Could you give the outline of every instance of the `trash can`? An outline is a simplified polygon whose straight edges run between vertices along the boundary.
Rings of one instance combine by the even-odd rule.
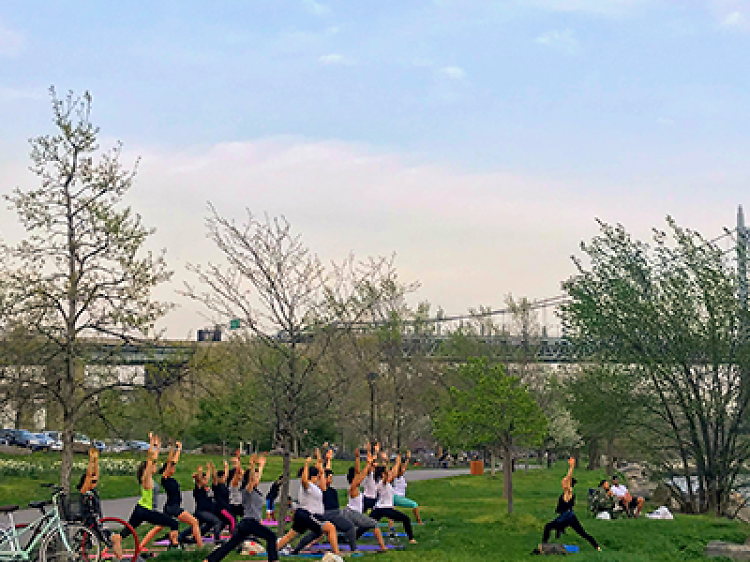
[[[470,462],[470,475],[483,475],[484,471],[484,462],[481,460],[474,460]]]

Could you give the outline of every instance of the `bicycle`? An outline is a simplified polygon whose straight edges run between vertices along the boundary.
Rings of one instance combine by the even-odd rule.
[[[70,499],[60,486],[49,484],[42,485],[53,490],[53,495],[51,500],[29,502],[29,507],[39,510],[42,515],[27,525],[16,525],[12,514],[20,509],[18,505],[0,506],[0,513],[6,514],[10,521],[10,527],[0,528],[0,562],[27,562],[39,560],[39,562],[99,562],[102,553],[99,538],[88,528],[80,524],[66,520],[65,514],[70,512]],[[48,512],[47,507],[52,507]]]

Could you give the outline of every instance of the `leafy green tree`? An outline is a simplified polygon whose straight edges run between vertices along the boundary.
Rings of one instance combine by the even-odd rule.
[[[61,475],[62,486],[69,487],[73,437],[79,422],[96,404],[98,395],[111,389],[131,388],[144,384],[135,374],[128,376],[113,368],[90,377],[85,370],[90,357],[86,336],[115,338],[121,341],[150,337],[156,322],[170,307],[151,298],[152,289],[170,277],[163,256],[146,252],[143,247],[153,230],[142,225],[140,216],[121,203],[134,181],[135,172],[124,169],[120,162],[121,146],[101,153],[97,138],[100,130],[91,122],[91,96],[87,93],[78,99],[72,93],[60,100],[52,89],[54,134],[37,137],[31,141],[31,170],[39,178],[40,186],[27,190],[17,189],[6,197],[26,232],[26,237],[15,246],[3,246],[3,276],[6,288],[5,313],[11,324],[24,326],[37,346],[33,356],[24,360],[24,364],[43,365],[43,369],[21,369],[9,372],[13,385],[26,387],[35,397],[59,405],[61,413],[63,449]]]
[[[668,231],[655,230],[650,243],[633,239],[623,226],[600,223],[600,235],[581,246],[586,259],[576,259],[579,273],[563,284],[571,300],[561,308],[566,334],[582,355],[626,368],[636,377],[633,388],[645,409],[640,425],[650,436],[648,452],[652,461],[671,471],[678,468],[687,481],[688,495],[687,509],[721,513],[750,455],[750,430],[748,412],[750,402],[750,350],[744,329],[748,324],[748,310],[738,300],[737,272],[723,249],[668,217]],[[697,474],[698,488],[692,485],[691,474]]]
[[[503,457],[504,491],[508,504],[508,513],[513,513],[512,456],[514,444],[539,445],[547,433],[547,419],[524,384],[520,383],[518,377],[506,375],[503,366],[496,364],[491,364],[485,359],[473,358],[457,368],[461,387],[450,387],[447,400],[439,407],[435,417],[435,436],[446,445],[466,449],[486,449],[493,453],[493,472],[494,468],[494,453],[500,451]]]

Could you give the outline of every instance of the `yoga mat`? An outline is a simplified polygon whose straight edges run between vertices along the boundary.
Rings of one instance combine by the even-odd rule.
[[[262,524],[268,526],[274,526],[278,525],[278,521],[266,519],[265,519],[261,521]],[[291,522],[291,518],[287,516],[286,521],[287,522]]]
[[[387,532],[383,531],[382,533],[384,538],[393,537],[393,536],[398,537],[407,537],[407,534],[403,532],[394,532],[396,533]],[[362,536],[367,537],[374,537],[374,536],[373,532],[369,531],[364,533]]]

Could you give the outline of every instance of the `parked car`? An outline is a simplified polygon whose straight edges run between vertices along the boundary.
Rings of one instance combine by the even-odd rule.
[[[46,434],[47,433],[34,433],[32,434],[36,439],[38,441],[38,445],[32,446],[32,450],[51,450],[55,440]]]
[[[126,442],[130,450],[141,451],[148,451],[150,447],[149,443],[143,441],[134,440]]]
[[[117,439],[107,443],[105,442],[106,446],[105,450],[109,452],[118,453],[126,451],[129,449],[128,445],[123,440]]]
[[[56,431],[46,431],[42,433],[47,436],[51,440],[50,449],[56,451],[61,451],[63,448],[63,444],[61,439],[62,437],[60,432]]]
[[[85,435],[80,433],[76,433],[73,440],[74,444],[78,444],[86,446],[90,446],[91,444],[91,440]]]
[[[42,444],[40,440],[37,435],[30,432],[26,430],[18,430],[14,437],[13,444],[34,450],[38,450],[42,448]]]
[[[97,451],[101,452],[105,451],[106,447],[106,446],[103,441],[98,440],[94,440],[92,443],[93,447],[97,449]]]

